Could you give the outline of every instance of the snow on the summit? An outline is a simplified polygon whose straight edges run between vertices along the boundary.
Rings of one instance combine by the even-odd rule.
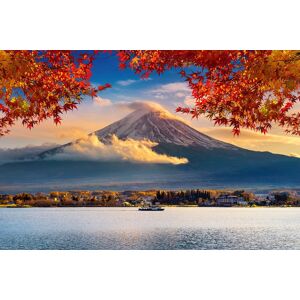
[[[184,146],[200,146],[206,148],[219,148],[236,149],[236,147],[232,145],[219,141],[199,132],[185,123],[158,104],[151,102],[132,102],[129,107],[135,110],[124,118],[94,133],[102,140],[108,140],[113,134],[124,140],[128,138],[139,140],[148,140],[159,143],[169,143]]]

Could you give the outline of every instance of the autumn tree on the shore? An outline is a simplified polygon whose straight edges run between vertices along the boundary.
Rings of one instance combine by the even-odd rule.
[[[294,108],[300,102],[300,51],[252,51],[248,50],[202,51],[175,50],[171,51],[122,50],[117,52],[120,62],[120,68],[132,68],[139,76],[147,77],[153,72],[161,74],[170,69],[175,68],[190,87],[195,103],[192,107],[178,107],[177,112],[188,113],[197,118],[202,115],[212,120],[218,125],[224,125],[232,127],[234,134],[239,134],[241,128],[247,128],[265,133],[271,128],[273,123],[283,127],[287,132],[300,135],[300,113]],[[0,135],[6,133],[9,128],[16,120],[20,120],[29,128],[46,119],[53,118],[55,123],[60,123],[62,113],[77,107],[84,95],[96,96],[97,92],[111,86],[106,84],[97,88],[93,87],[90,82],[92,64],[96,54],[91,52],[78,54],[71,51],[0,51]]]

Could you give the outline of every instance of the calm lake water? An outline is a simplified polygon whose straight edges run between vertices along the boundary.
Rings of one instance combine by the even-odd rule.
[[[151,249],[287,249],[300,249],[300,208],[196,208],[168,208],[161,212],[140,212],[135,208],[8,208],[0,209],[0,249]]]

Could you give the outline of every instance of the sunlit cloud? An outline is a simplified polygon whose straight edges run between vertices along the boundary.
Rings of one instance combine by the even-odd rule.
[[[172,83],[164,84],[152,89],[150,92],[156,99],[165,99],[178,98],[183,99],[188,96],[189,96],[191,92],[189,87],[188,87],[187,83],[183,82],[176,82]]]
[[[100,106],[108,106],[112,104],[112,101],[110,99],[99,97],[101,96],[98,96],[93,98],[94,103],[95,103]]]
[[[158,144],[147,140],[132,140],[134,139],[120,140],[117,136],[112,136],[110,145],[102,143],[96,135],[93,134],[85,138],[81,139],[69,146],[64,148],[64,152],[56,154],[56,155],[48,159],[79,160],[115,161],[128,161],[138,163],[170,164],[176,165],[189,163],[186,158],[180,158],[163,154],[156,153],[152,148]]]
[[[182,82],[176,82],[172,83],[164,84],[155,89],[153,89],[153,92],[169,93],[184,92],[189,92],[190,90],[187,84],[188,83]]]
[[[195,105],[195,99],[189,96],[187,96],[186,98],[185,96],[184,103],[184,104],[191,107]]]
[[[217,139],[233,144],[240,147],[256,151],[268,151],[274,153],[288,155],[292,153],[294,157],[300,154],[300,137],[287,135],[283,134],[271,134],[271,133],[264,135],[260,133],[247,130],[242,130],[240,136],[233,136],[231,128],[201,128],[201,131],[206,134]]]
[[[300,153],[290,153],[290,156],[293,157],[300,158]]]
[[[134,110],[139,110],[139,111],[143,110],[145,113],[150,111],[155,112],[160,112],[160,116],[179,120],[185,123],[187,123],[187,121],[181,117],[181,115],[172,113],[164,106],[163,105],[153,101],[151,101],[144,99],[134,101],[130,102],[120,102],[116,104],[115,105],[116,109],[122,109],[129,110],[129,112],[136,111]]]

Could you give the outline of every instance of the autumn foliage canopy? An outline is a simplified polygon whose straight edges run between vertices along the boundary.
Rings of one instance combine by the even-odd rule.
[[[110,87],[109,83],[98,87],[92,87],[90,80],[92,74],[91,69],[96,53],[90,54],[82,53],[76,57],[71,51],[0,51],[0,135],[7,133],[9,128],[17,120],[21,120],[24,125],[30,128],[48,118],[52,118],[56,124],[61,122],[61,117],[62,113],[74,109],[81,101],[83,95],[95,96],[97,92],[106,88]]]
[[[300,51],[252,51],[248,50],[202,51],[169,51],[123,50],[117,52],[121,69],[130,68],[141,77],[148,77],[153,72],[161,74],[167,70],[175,68],[189,85],[193,97],[195,101],[193,107],[178,107],[177,111],[190,114],[194,117],[204,116],[212,120],[218,125],[231,126],[234,134],[239,134],[241,128],[246,128],[266,133],[274,123],[284,128],[287,132],[300,135],[300,114],[298,104],[300,100]],[[5,134],[11,125],[17,120],[22,120],[23,124],[30,128],[36,124],[48,118],[53,118],[55,123],[60,123],[62,113],[75,108],[81,102],[84,95],[94,96],[100,91],[111,86],[107,84],[95,88],[90,84],[91,68],[97,52],[76,54],[71,51],[0,51],[0,134]]]
[[[180,73],[191,89],[195,103],[194,107],[178,107],[177,112],[190,113],[194,118],[203,115],[211,119],[218,125],[226,125],[232,127],[234,134],[239,134],[241,127],[266,133],[274,123],[282,127],[288,132],[294,134],[300,134],[300,113],[292,110],[300,99],[300,51],[233,51],[224,51],[120,51],[120,68],[130,67],[143,76],[148,76],[153,72],[161,73],[174,67],[180,69]]]

